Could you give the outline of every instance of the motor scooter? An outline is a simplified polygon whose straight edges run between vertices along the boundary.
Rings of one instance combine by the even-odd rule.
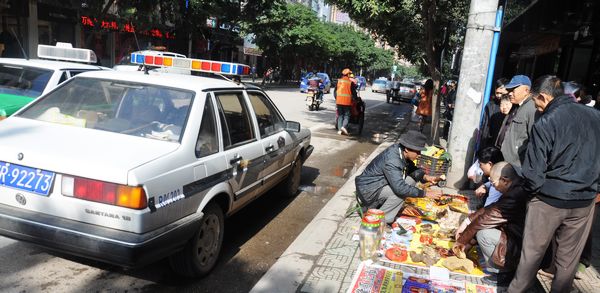
[[[307,89],[306,100],[306,104],[309,110],[311,111],[315,110],[319,111],[320,105],[323,101],[323,97],[324,87],[323,83],[315,80],[309,80],[309,85]]]

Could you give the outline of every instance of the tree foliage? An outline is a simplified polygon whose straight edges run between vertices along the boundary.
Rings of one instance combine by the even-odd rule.
[[[454,48],[463,42],[469,4],[468,0],[451,0],[445,1],[423,0],[386,0],[382,1],[344,0],[331,0],[329,1],[348,13],[360,26],[369,30],[385,40],[393,47],[397,47],[400,55],[415,64],[420,64],[428,76],[434,76],[443,48],[448,53],[450,48]],[[431,40],[428,40],[428,30],[430,30]],[[450,54],[444,56],[449,59]],[[428,57],[428,50],[431,51]]]
[[[254,33],[256,37],[255,42],[264,52],[270,62],[282,67],[293,67],[292,65],[297,65],[310,69],[324,70],[324,66],[328,63],[330,71],[337,71],[340,67],[361,68],[390,68],[393,60],[393,53],[376,47],[374,41],[365,33],[350,26],[324,22],[320,21],[311,9],[299,4],[288,4],[276,4],[270,14],[261,16],[256,22],[250,22],[246,28],[250,32]],[[287,70],[299,71],[300,67],[296,66]]]

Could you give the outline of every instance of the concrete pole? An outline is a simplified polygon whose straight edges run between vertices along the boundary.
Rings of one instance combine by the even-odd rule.
[[[37,2],[36,0],[30,0],[28,5],[29,9],[29,16],[27,19],[28,34],[27,41],[27,48],[26,48],[29,58],[37,58],[37,49],[39,42],[38,25]],[[25,46],[25,44],[22,45]]]
[[[498,0],[471,0],[465,42],[461,64],[461,69],[455,104],[455,108],[452,125],[448,141],[448,150],[452,156],[453,161],[452,166],[448,174],[447,182],[448,186],[459,189],[464,187],[466,180],[466,172],[471,164],[480,121],[480,116],[492,42],[496,13],[498,6]]]

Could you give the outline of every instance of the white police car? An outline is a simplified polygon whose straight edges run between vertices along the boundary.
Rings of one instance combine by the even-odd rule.
[[[262,90],[219,79],[162,73],[97,71],[83,73],[64,83],[48,94],[41,97],[2,122],[0,129],[0,235],[34,243],[63,252],[128,267],[140,266],[168,256],[175,271],[193,277],[204,275],[213,267],[218,257],[224,234],[224,217],[232,214],[273,187],[279,186],[283,194],[296,194],[299,184],[302,164],[312,153],[310,130],[300,128],[299,123],[286,120]],[[177,66],[226,74],[250,72],[244,65],[203,60],[143,55],[134,55],[131,59],[158,66]]]
[[[96,56],[93,51],[86,49],[72,48],[71,44],[65,43],[57,43],[57,46],[39,45],[37,52],[39,59],[0,58],[0,120],[11,115],[16,111],[39,96],[48,92],[54,88],[59,84],[76,75],[83,72],[97,70],[105,70],[109,68],[89,64],[97,62]]]

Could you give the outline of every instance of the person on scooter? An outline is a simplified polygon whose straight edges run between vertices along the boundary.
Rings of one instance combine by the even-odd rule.
[[[316,70],[313,70],[312,75],[309,79],[308,82],[308,87],[316,91],[316,98],[322,102],[324,86],[323,81],[318,75]]]
[[[353,97],[356,95],[356,84],[352,82],[349,76],[352,72],[350,69],[346,68],[342,70],[342,77],[338,80],[334,94],[336,101],[337,110],[338,118],[337,122],[338,130],[338,134],[348,135],[347,127],[350,117],[351,110]]]

